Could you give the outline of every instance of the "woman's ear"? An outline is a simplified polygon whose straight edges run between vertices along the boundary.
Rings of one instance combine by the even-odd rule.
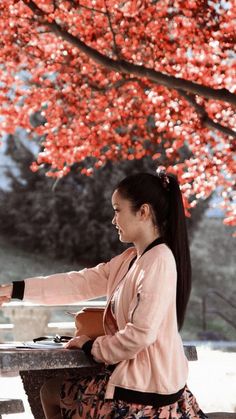
[[[150,205],[146,203],[145,204],[141,204],[143,205],[141,206],[139,212],[140,210],[140,215],[142,220],[146,220],[147,219],[152,215],[151,212]]]

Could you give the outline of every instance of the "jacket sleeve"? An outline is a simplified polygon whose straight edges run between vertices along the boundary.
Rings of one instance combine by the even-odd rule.
[[[105,296],[107,293],[107,284],[110,270],[109,266],[110,262],[106,263],[102,263],[93,268],[84,269],[77,272],[75,271],[64,273],[54,274],[49,276],[29,278],[25,280],[25,288],[23,301],[45,304],[69,304],[84,300]]]
[[[161,257],[155,261],[151,265],[147,263],[143,265],[139,272],[137,279],[137,293],[134,300],[130,302],[129,321],[123,329],[118,331],[114,336],[110,335],[98,337],[94,342],[92,348],[91,353],[97,361],[109,364],[114,364],[123,360],[132,359],[136,356],[136,354],[156,341],[158,337],[162,323],[167,316],[173,316],[174,327],[177,327],[176,314],[176,268],[174,258]]]

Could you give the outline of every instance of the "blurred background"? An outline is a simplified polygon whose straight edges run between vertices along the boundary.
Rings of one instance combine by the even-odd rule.
[[[108,163],[105,167],[96,170],[92,177],[83,176],[76,170],[66,177],[58,181],[45,177],[44,173],[39,172],[33,173],[29,168],[37,149],[35,144],[26,139],[23,132],[19,130],[14,136],[10,135],[3,139],[3,144],[0,150],[0,255],[1,270],[0,283],[23,279],[28,277],[72,270],[76,270],[108,260],[114,255],[122,251],[125,247],[118,240],[116,231],[111,223],[113,213],[110,201],[111,194],[117,182],[128,174],[140,171],[152,171],[156,169],[153,160],[147,157],[140,160],[116,163]],[[207,411],[221,410],[236,411],[236,331],[235,240],[232,228],[223,224],[223,212],[216,207],[217,198],[213,195],[208,199],[200,202],[187,219],[191,249],[193,276],[192,291],[184,327],[181,332],[184,342],[194,343],[198,349],[199,361],[190,363],[189,385],[197,397],[201,407]],[[43,333],[56,333],[58,325],[63,328],[64,332],[73,333],[71,320],[66,313],[66,308],[52,307],[52,308],[24,306],[18,302],[12,303],[0,310],[0,342],[30,339]],[[14,389],[18,398],[20,387],[24,399],[24,393],[19,377],[0,378],[1,393],[9,394],[9,388]],[[32,417],[28,407],[25,414],[15,416],[26,419]],[[15,326],[21,324],[21,329]]]

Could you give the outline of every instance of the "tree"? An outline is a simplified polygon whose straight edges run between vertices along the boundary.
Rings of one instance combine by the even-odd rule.
[[[118,181],[129,173],[154,169],[154,162],[148,157],[133,162],[125,161],[114,163],[109,162],[101,168],[95,169],[93,178],[82,175],[73,170],[56,185],[54,179],[48,178],[40,171],[33,173],[29,168],[34,158],[33,154],[24,144],[21,140],[14,135],[8,135],[6,154],[11,157],[12,165],[16,170],[6,170],[10,183],[10,190],[0,190],[0,216],[1,220],[0,233],[16,244],[26,249],[43,252],[53,257],[76,261],[88,264],[94,264],[108,259],[125,249],[118,239],[117,232],[111,222],[114,215],[111,204],[111,196],[114,188]],[[193,216],[191,222],[195,221]]]
[[[2,0],[0,7],[1,48],[0,55],[1,92],[0,96],[2,117],[0,124],[2,131],[12,133],[16,126],[22,126],[34,135],[43,136],[42,150],[31,169],[36,170],[42,165],[48,168],[48,176],[65,176],[77,162],[82,173],[91,174],[93,167],[102,167],[107,160],[138,159],[150,154],[159,164],[159,157],[162,162],[164,149],[164,166],[177,174],[182,186],[186,208],[192,208],[199,198],[209,196],[219,185],[227,210],[225,223],[233,224],[236,218],[233,208],[233,197],[235,165],[233,153],[235,149],[235,115],[232,107],[236,104],[235,85],[234,26],[235,12],[233,1],[181,0],[125,0]],[[30,116],[38,111],[42,117],[42,123],[32,130]],[[188,158],[183,159],[182,150],[188,148]]]
[[[6,154],[11,157],[12,165],[17,170],[6,170],[10,183],[10,190],[0,190],[0,233],[8,238],[11,237],[11,241],[25,249],[43,252],[53,257],[93,264],[109,259],[114,255],[125,249],[118,239],[117,232],[111,222],[114,215],[111,204],[111,197],[116,184],[123,178],[129,174],[145,171],[155,171],[155,162],[148,156],[134,161],[108,162],[102,167],[94,170],[93,177],[83,176],[73,168],[69,174],[56,184],[52,178],[45,178],[43,171],[32,172],[29,167],[34,158],[34,154],[25,146],[20,137],[8,135]],[[188,220],[188,232],[191,240],[206,209],[207,200],[205,200],[195,208],[191,210],[191,216]]]

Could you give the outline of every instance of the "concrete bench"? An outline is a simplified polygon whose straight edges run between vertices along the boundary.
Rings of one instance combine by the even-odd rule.
[[[66,312],[76,312],[85,307],[105,307],[105,301],[82,301],[75,305],[45,306],[20,302],[11,302],[4,307],[4,314],[8,319],[5,324],[0,324],[0,341],[8,340],[21,341],[25,341],[30,340],[35,337],[58,333],[59,329],[61,329],[59,333],[63,334],[74,333],[74,326],[73,317],[67,317],[69,321],[58,321],[53,322],[53,318],[56,311],[64,317]]]
[[[11,414],[20,413],[24,412],[24,408],[23,403],[21,399],[0,399],[0,419],[2,418],[2,415]]]
[[[0,326],[0,342],[5,342],[3,341],[9,340],[9,337],[13,336],[13,331],[14,325],[11,323],[1,323]]]

